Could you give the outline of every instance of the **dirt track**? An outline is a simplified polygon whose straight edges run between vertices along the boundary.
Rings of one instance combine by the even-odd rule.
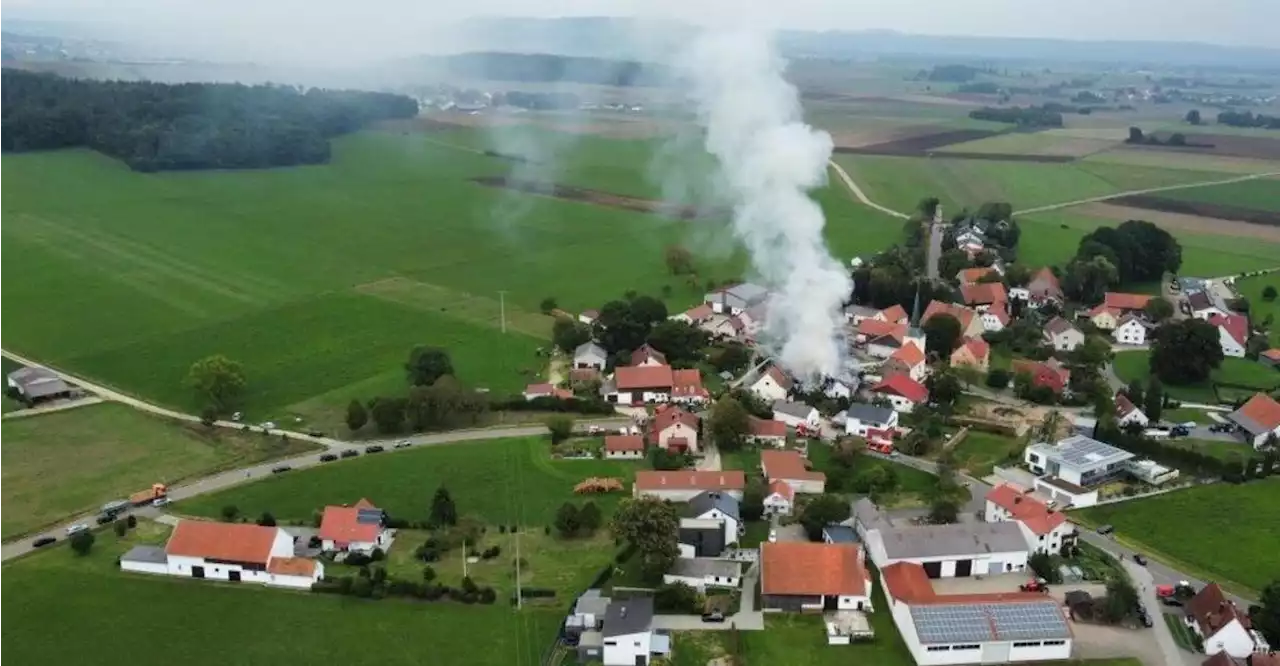
[[[600,191],[554,183],[546,183],[512,180],[499,177],[476,177],[471,181],[490,187],[501,188],[532,195],[543,196],[651,214],[655,214],[682,220],[709,219],[724,219],[729,215],[728,211],[707,210],[692,206],[678,206],[665,202],[626,196]]]
[[[1210,233],[1216,235],[1252,238],[1273,242],[1280,242],[1280,226],[1263,225],[1224,219],[1154,210],[1102,203],[1092,203],[1080,206],[1078,210],[1085,215],[1119,221],[1142,219],[1152,222],[1168,230],[1181,230],[1196,233]]]

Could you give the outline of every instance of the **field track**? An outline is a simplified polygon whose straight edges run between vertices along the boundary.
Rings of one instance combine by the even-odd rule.
[[[1220,180],[1173,185],[1114,193],[1107,195],[1031,208],[1014,212],[1017,214],[1025,214],[1050,211],[1084,204],[1108,201],[1125,197],[1214,185],[1220,185],[1253,180],[1280,175],[1280,170],[1266,173],[1253,174]]]

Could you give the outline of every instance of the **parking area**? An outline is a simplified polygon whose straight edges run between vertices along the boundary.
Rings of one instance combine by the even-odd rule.
[[[1132,629],[1120,627],[1105,626],[1073,621],[1068,619],[1075,640],[1073,657],[1081,659],[1109,659],[1125,657],[1135,657],[1148,666],[1162,666],[1166,664],[1165,656],[1158,643],[1153,629]],[[1183,666],[1179,663],[1168,666]]]
[[[773,527],[776,534],[776,540],[780,542],[789,541],[798,541],[805,542],[809,541],[802,525],[798,523],[787,525],[778,524]]]

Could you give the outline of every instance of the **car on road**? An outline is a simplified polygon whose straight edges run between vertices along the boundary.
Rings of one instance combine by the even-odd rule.
[[[411,442],[408,440],[401,440],[394,445],[394,449],[400,449],[407,448],[411,446]]]
[[[104,525],[112,522],[115,520],[115,516],[112,514],[102,514],[96,517],[95,522],[99,525]]]
[[[337,460],[338,456],[334,454],[328,453],[319,456],[319,462],[329,462]]]
[[[1111,524],[1107,524],[1097,528],[1096,532],[1100,535],[1104,536],[1109,535],[1113,533],[1115,528]]]
[[[272,467],[271,471],[273,474],[277,474],[286,472],[291,470],[293,467],[286,465]]]
[[[701,616],[702,622],[713,623],[723,623],[726,619],[724,613],[718,610],[705,613]]]
[[[1169,432],[1170,436],[1174,438],[1189,436],[1191,432],[1191,429],[1181,425],[1173,427]]]
[[[380,445],[370,445],[365,448],[365,452],[368,454],[383,452],[386,449]]]
[[[776,529],[770,529],[768,536],[768,540],[771,544],[777,542],[778,538]]]
[[[1144,566],[1146,566],[1148,562],[1145,556],[1135,553],[1133,556],[1133,561],[1137,564]]]
[[[359,451],[355,449],[346,449],[341,452],[340,457],[343,458],[348,458],[355,457],[360,455]]]
[[[155,507],[161,507],[170,504],[171,500],[167,497],[160,497],[153,500],[151,504]]]
[[[40,548],[54,543],[57,541],[56,537],[48,536],[35,539],[32,543],[32,548]]]
[[[277,425],[274,421],[266,421],[259,425],[265,430],[269,430],[276,429]]]
[[[1151,617],[1144,611],[1138,614],[1138,618],[1144,627],[1149,628],[1153,627],[1153,621]]]
[[[82,523],[72,525],[66,528],[65,532],[69,536],[76,534],[80,532],[87,531],[90,529],[89,525]]]
[[[324,437],[324,433],[322,431],[314,430],[310,430],[306,433],[311,437],[319,438]]]

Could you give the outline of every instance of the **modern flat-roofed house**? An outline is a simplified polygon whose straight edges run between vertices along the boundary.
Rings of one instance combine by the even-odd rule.
[[[704,302],[712,306],[715,313],[736,315],[752,307],[763,304],[768,300],[769,292],[765,287],[749,283],[741,283],[731,286],[727,286],[706,294]]]
[[[1237,410],[1229,415],[1228,419],[1244,430],[1246,437],[1246,441],[1256,449],[1260,448],[1272,437],[1280,438],[1280,403],[1263,393],[1257,393]]]
[[[1073,435],[1054,444],[1038,443],[1028,446],[1024,452],[1024,460],[1034,474],[1055,477],[1076,485],[1085,487],[1094,486],[1127,473],[1127,463],[1135,458],[1134,454],[1082,435]]]
[[[915,662],[921,666],[1034,662],[1045,663],[1069,659],[1072,651],[1073,636],[1066,614],[1057,601],[1039,593],[1013,592],[945,595],[936,593],[923,566],[915,563],[903,562],[881,568],[880,575],[891,615]]]
[[[636,473],[632,494],[637,497],[648,496],[671,501],[686,502],[704,491],[721,491],[732,495],[741,500],[746,481],[744,472],[740,470],[710,471],[697,471],[685,470],[667,471],[641,470]]]
[[[353,506],[325,506],[318,534],[320,538],[322,550],[330,552],[357,552],[369,554],[376,548],[380,548],[384,551],[389,548],[393,540],[394,531],[385,527],[385,513],[374,505],[367,499],[362,498]]]
[[[1246,658],[1256,654],[1267,654],[1271,649],[1265,638],[1252,627],[1248,614],[1226,598],[1218,583],[1209,583],[1186,603],[1186,624],[1202,639],[1205,654],[1212,655],[1223,653],[1235,658]]]
[[[323,577],[324,567],[320,561],[295,556],[293,536],[281,528],[253,525],[181,520],[175,528],[166,546],[136,546],[119,559],[121,570],[232,582],[249,582],[275,586],[308,589]]]
[[[608,357],[607,351],[593,342],[589,341],[580,345],[575,349],[573,359],[573,365],[574,369],[594,369],[602,371],[606,368]]]
[[[9,389],[16,392],[21,400],[29,405],[42,401],[68,397],[71,393],[72,388],[59,376],[51,370],[41,367],[24,367],[7,374],[7,384]]]
[[[1028,550],[1032,553],[1057,554],[1075,532],[1075,528],[1067,519],[1064,513],[1033,496],[1032,492],[1016,488],[1008,484],[1000,484],[986,494],[985,520],[990,523],[1010,521],[1021,526]]]
[[[653,616],[653,597],[634,597],[626,600],[613,600],[607,608],[601,629],[602,661],[605,666],[648,666],[655,656],[664,656],[670,652],[670,637],[655,631],[652,626]]]
[[[766,542],[760,548],[761,604],[765,612],[835,611],[840,610],[872,611],[872,590],[870,577],[864,563],[864,553],[857,543]]]
[[[1052,476],[1045,476],[1035,479],[1034,484],[1035,490],[1056,502],[1058,507],[1063,508],[1069,507],[1078,508],[1083,508],[1096,505],[1098,501],[1098,491],[1094,489],[1089,489]]]

